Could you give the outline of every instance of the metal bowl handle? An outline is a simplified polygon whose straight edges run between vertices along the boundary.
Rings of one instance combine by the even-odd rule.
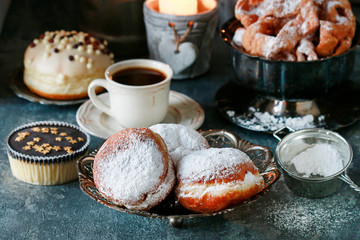
[[[295,132],[295,130],[287,126],[284,126],[274,132],[273,135],[277,140],[281,141],[283,139],[277,134],[281,133],[284,129],[287,129],[290,133]]]
[[[360,187],[355,184],[350,178],[347,173],[348,172],[345,172],[338,177],[346,183],[350,185],[349,186],[355,190],[355,191],[360,193]]]

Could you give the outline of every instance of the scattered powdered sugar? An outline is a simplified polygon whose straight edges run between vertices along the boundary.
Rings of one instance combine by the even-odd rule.
[[[298,37],[299,33],[298,34],[299,25],[298,27],[299,22],[297,18],[292,20],[288,21],[279,32],[273,42],[273,44],[265,53],[265,57],[270,57],[280,52],[280,50],[289,48],[289,46],[294,46],[296,45],[298,41]]]
[[[215,179],[223,179],[225,178],[234,172],[236,166],[242,163],[246,163],[251,162],[250,158],[243,152],[238,149],[232,148],[210,148],[192,152],[187,155],[178,163],[177,172],[177,177],[185,183],[190,182],[202,181],[206,182],[211,181]]]
[[[233,38],[233,42],[238,46],[242,46],[242,41],[243,35],[245,32],[245,28],[238,28],[235,32]]]
[[[248,129],[258,131],[275,131],[279,129],[284,126],[287,126],[295,130],[298,130],[308,128],[313,128],[317,127],[314,122],[315,119],[314,116],[309,114],[307,115],[296,117],[288,117],[276,116],[272,115],[268,112],[260,112],[254,108],[250,106],[248,115],[236,115],[234,110],[228,110],[226,113],[229,118],[236,124]],[[317,117],[318,125],[321,125],[325,118],[322,114],[321,116]]]
[[[290,199],[278,201],[274,200],[270,202],[271,205],[263,206],[263,210],[262,214],[267,222],[271,223],[279,229],[288,233],[294,236],[301,236],[301,239],[326,239],[325,236],[336,236],[341,230],[344,231],[344,227],[348,229],[354,223],[359,221],[360,219],[359,211],[355,201],[336,201],[336,199],[310,199],[302,198],[295,201]]]
[[[325,177],[330,176],[338,172],[343,169],[344,165],[344,161],[338,151],[333,147],[329,144],[322,143],[318,144],[312,145],[303,151],[292,158],[288,160],[287,164],[293,164],[297,172],[302,176],[307,177],[319,175]]]
[[[258,233],[258,239],[294,239],[298,240],[333,239],[356,239],[359,233],[358,225],[360,221],[360,199],[357,193],[344,184],[339,192],[325,198],[312,199],[296,196],[286,187],[284,177],[280,178],[267,194],[261,199],[249,205],[240,207],[234,211],[224,215],[225,219],[237,225],[241,225]]]
[[[263,16],[266,14],[270,14],[275,12],[277,13],[277,17],[285,17],[294,14],[299,7],[301,0],[290,0],[292,1],[286,0],[265,0],[260,3],[260,4],[248,9],[247,7],[241,8],[242,6],[247,4],[243,4],[238,8],[234,10],[237,15],[241,15],[241,13],[245,13],[249,15],[254,14],[259,16]]]
[[[309,55],[314,51],[314,46],[310,40],[306,39],[302,39],[300,42],[299,47],[298,45],[297,51],[304,54]],[[314,59],[308,59],[311,60],[316,60]]]
[[[345,12],[345,16],[342,16],[339,14],[336,15],[336,24],[344,24],[350,21],[350,19],[348,19],[348,17],[353,15],[351,11],[349,12],[348,13],[348,9],[343,6],[344,4],[337,0],[338,1],[328,1],[326,2],[327,6],[327,12],[333,12],[333,9],[337,9],[334,11],[337,12],[339,8],[340,9],[343,9]]]
[[[209,148],[209,146],[206,140],[200,133],[193,129],[179,124],[157,124],[150,127],[150,129],[161,136],[165,142],[167,146],[169,153],[176,165],[178,161],[179,161],[186,155],[194,151]]]
[[[266,39],[265,44],[263,46],[263,51],[265,54],[265,56],[268,56],[271,52],[272,47],[273,49],[275,42],[276,44],[276,38],[272,36],[268,36],[264,35],[263,37],[267,38]],[[256,34],[254,41],[258,41],[258,37],[260,37],[260,35],[258,34]],[[263,35],[262,33],[261,35]]]
[[[159,151],[158,147],[152,139],[143,139],[139,140],[137,134],[130,134],[130,138],[127,142],[127,148],[119,150],[116,146],[113,151],[107,150],[106,142],[98,152],[98,154],[105,150],[102,161],[97,161],[98,179],[102,187],[100,191],[116,199],[120,199],[128,202],[139,201],[144,195],[153,190],[160,184],[161,176],[163,176],[165,170],[162,153]]]
[[[290,0],[292,1],[286,0],[267,0],[263,2],[263,5],[265,9],[265,12],[272,11],[276,11],[276,12],[281,14],[281,15],[277,17],[284,17],[295,13],[296,11],[296,9],[298,9],[301,2],[301,0]]]
[[[324,0],[313,0],[315,4],[320,6],[321,5],[323,4]]]

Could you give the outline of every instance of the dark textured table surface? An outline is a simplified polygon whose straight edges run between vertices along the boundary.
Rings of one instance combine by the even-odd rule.
[[[4,141],[9,132],[16,127],[33,121],[48,120],[66,121],[76,124],[75,115],[79,105],[65,106],[42,105],[19,98],[12,92],[8,85],[12,72],[22,65],[23,54],[26,47],[34,37],[47,30],[72,29],[79,30],[78,18],[80,9],[79,1],[65,1],[15,0],[10,7],[0,39],[0,73],[2,77],[0,81],[0,137],[1,141],[0,164],[0,239],[213,239],[360,239],[360,195],[344,183],[337,193],[322,199],[308,199],[296,196],[287,188],[282,177],[265,196],[252,204],[240,207],[226,215],[186,220],[182,228],[174,228],[165,220],[148,218],[121,213],[99,204],[82,193],[77,182],[54,186],[37,186],[23,183],[12,176],[5,149]],[[254,143],[268,146],[274,151],[278,141],[270,135],[248,131],[234,125],[223,118],[217,111],[214,101],[215,94],[222,85],[234,77],[231,65],[230,50],[216,34],[210,72],[196,79],[173,81],[171,89],[181,92],[195,99],[205,109],[205,120],[200,129],[226,129],[237,134],[242,138]],[[338,132],[352,144],[354,152],[354,158],[348,173],[355,183],[360,184],[360,121]],[[103,140],[92,136],[90,150],[96,149]],[[352,76],[354,81],[360,82],[359,68]]]

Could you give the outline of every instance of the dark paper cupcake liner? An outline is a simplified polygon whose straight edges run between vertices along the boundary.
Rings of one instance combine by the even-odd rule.
[[[7,136],[5,144],[8,154],[13,158],[23,162],[30,163],[38,163],[41,165],[58,163],[75,160],[84,155],[88,150],[90,142],[90,137],[87,133],[83,131],[78,127],[72,124],[64,122],[52,121],[38,121],[40,122],[35,122],[28,124],[23,125],[15,129]],[[82,147],[78,149],[73,152],[55,156],[34,156],[18,152],[10,146],[9,141],[10,143],[10,137],[17,132],[27,128],[38,127],[42,126],[61,127],[69,127],[74,129],[78,131],[86,136],[86,141]]]

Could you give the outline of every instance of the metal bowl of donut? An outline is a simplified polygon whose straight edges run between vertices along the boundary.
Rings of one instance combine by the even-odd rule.
[[[200,217],[214,216],[227,213],[240,206],[251,203],[265,195],[279,178],[280,177],[280,173],[274,161],[274,157],[272,151],[267,147],[253,144],[245,140],[241,139],[232,133],[225,130],[210,130],[201,132],[211,147],[221,148],[224,147],[231,147],[240,149],[248,155],[258,169],[260,174],[264,179],[264,186],[262,191],[248,199],[239,205],[238,206],[211,213],[195,213],[186,209],[179,204],[172,193],[161,203],[148,211],[137,211],[128,209],[115,203],[101,195],[94,183],[93,176],[93,163],[97,150],[96,150],[89,155],[82,158],[78,161],[78,173],[80,185],[80,189],[88,196],[98,202],[108,207],[123,213],[138,215],[150,218],[167,219],[172,226],[178,227],[182,225],[185,219]]]
[[[342,54],[311,61],[301,61],[297,62],[280,60],[272,60],[248,54],[243,48],[238,46],[232,41],[236,30],[243,25],[237,18],[233,18],[224,23],[220,31],[220,36],[232,49],[232,65],[237,78],[233,80],[242,87],[257,91],[260,94],[268,97],[287,100],[297,99],[313,99],[321,96],[327,93],[330,89],[340,85],[345,81],[349,79],[353,69],[355,58],[355,50],[360,40],[359,36],[360,28],[358,22],[356,25],[356,32],[350,49]]]

